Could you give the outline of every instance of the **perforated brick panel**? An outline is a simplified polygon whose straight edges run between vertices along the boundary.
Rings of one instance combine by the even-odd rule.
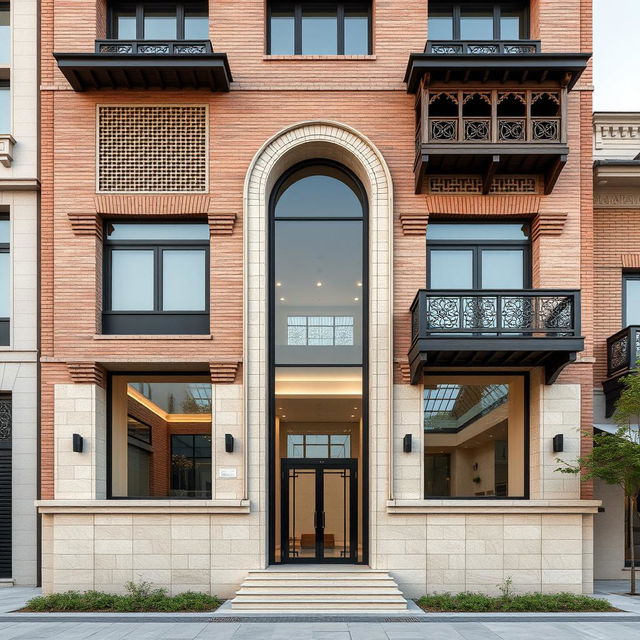
[[[478,194],[482,193],[482,182],[480,178],[471,176],[452,177],[448,176],[433,176],[428,179],[429,192],[433,194]],[[538,187],[536,178],[532,176],[508,176],[496,176],[493,181],[490,191],[492,193],[515,193],[534,194],[538,192]]]
[[[98,111],[98,192],[205,192],[207,188],[207,111],[205,106],[99,106]]]

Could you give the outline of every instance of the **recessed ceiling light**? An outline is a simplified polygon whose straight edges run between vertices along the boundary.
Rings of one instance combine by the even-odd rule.
[[[318,287],[322,287],[323,285],[323,283],[321,282],[317,282],[316,285]]]
[[[362,282],[357,282],[357,286],[360,287],[362,287]]]
[[[276,286],[279,287],[283,286],[282,285],[282,283],[280,282],[276,282]]]
[[[281,301],[285,301],[285,298],[284,297],[280,297],[279,301],[280,300]]]
[[[352,418],[354,418],[356,416],[352,414],[351,417]]]
[[[358,408],[359,407],[354,407],[354,411],[355,409],[357,412]]]
[[[359,298],[358,297],[354,297],[354,301],[359,301]]]
[[[286,414],[285,416],[283,413],[282,418],[286,418]]]

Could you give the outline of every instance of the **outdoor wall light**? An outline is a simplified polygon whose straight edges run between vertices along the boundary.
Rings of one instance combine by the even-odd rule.
[[[81,435],[77,434],[74,433],[72,437],[73,441],[73,452],[82,453],[83,451],[83,438]]]
[[[563,434],[558,434],[553,437],[553,452],[563,452],[564,446],[563,439]]]
[[[406,434],[403,439],[403,452],[406,453],[410,453],[412,450],[412,434]]]
[[[225,434],[225,452],[230,453],[234,452],[234,439],[233,435],[229,434]]]

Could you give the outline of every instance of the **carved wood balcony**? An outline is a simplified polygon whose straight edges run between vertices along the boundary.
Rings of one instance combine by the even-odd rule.
[[[551,385],[565,366],[576,359],[576,354],[584,349],[584,339],[580,335],[580,292],[573,290],[420,290],[412,305],[412,342],[409,354],[409,360],[412,384],[419,383],[425,367],[440,366],[544,367],[546,383]]]
[[[145,40],[96,40],[94,53],[53,53],[59,67],[75,91],[98,89],[208,89],[212,91],[229,91],[232,78],[226,54],[214,53],[210,40],[185,40],[167,41]]]
[[[631,373],[638,373],[638,362],[640,358],[640,325],[633,325],[625,328],[607,339],[607,378],[603,383],[606,401],[606,417],[611,417],[615,410],[615,404],[619,397],[622,389],[622,378]]]
[[[484,42],[450,41],[428,41],[424,53],[411,54],[405,78],[409,92],[416,94],[416,156],[414,169],[416,193],[425,191],[425,175],[464,175],[482,179],[482,193],[490,193],[495,175],[541,175],[544,179],[544,193],[551,192],[568,158],[567,133],[567,95],[586,66],[590,54],[541,54],[539,41],[494,41]]]

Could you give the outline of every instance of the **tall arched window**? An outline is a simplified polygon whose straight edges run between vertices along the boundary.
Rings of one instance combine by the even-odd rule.
[[[270,352],[272,379],[271,409],[272,421],[272,494],[275,504],[272,529],[274,562],[363,562],[365,542],[362,523],[363,467],[366,427],[364,395],[366,359],[366,228],[367,196],[361,184],[350,171],[338,164],[319,160],[298,164],[282,176],[271,195]]]

